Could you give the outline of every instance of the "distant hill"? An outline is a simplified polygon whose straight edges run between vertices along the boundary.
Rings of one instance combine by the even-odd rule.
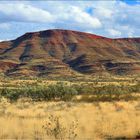
[[[14,40],[8,41],[0,42],[0,72],[8,76],[69,76],[74,76],[84,74],[90,75],[101,74],[112,74],[119,75],[136,74],[140,74],[140,38],[128,38],[112,39],[92,34],[74,31],[68,30],[61,30],[55,29],[53,30],[49,30],[24,34],[24,35]]]

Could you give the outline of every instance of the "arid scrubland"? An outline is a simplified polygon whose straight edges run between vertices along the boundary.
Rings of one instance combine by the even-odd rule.
[[[139,82],[135,81],[107,82],[83,82],[79,83],[69,82],[58,83],[55,81],[50,81],[21,80],[17,80],[13,81],[9,80],[1,81],[0,100],[0,139],[37,139],[35,140],[44,139],[75,139],[79,140],[84,139],[94,140],[103,139],[136,139],[140,138],[140,89]],[[43,84],[43,88],[39,87]],[[25,96],[20,96],[23,94]],[[31,96],[26,96],[29,94]],[[68,94],[70,96],[65,96]]]
[[[63,134],[60,138],[65,139],[69,138],[74,139],[87,139],[85,138],[93,139],[116,138],[135,138],[139,135],[140,129],[140,102],[136,101],[131,101],[127,102],[123,101],[113,102],[106,102],[86,103],[60,102],[39,102],[19,101],[15,103],[9,103],[6,99],[2,99],[0,107],[0,139],[54,139],[55,137],[54,133],[47,135],[46,130],[42,127],[48,123],[50,115],[51,116],[60,118],[60,127],[66,128],[66,132],[61,130]],[[72,134],[69,137],[68,132],[72,129],[70,128],[72,122],[78,127],[72,128],[77,137],[73,137]],[[56,125],[54,121],[49,123],[51,125]],[[46,127],[50,127],[47,124]]]

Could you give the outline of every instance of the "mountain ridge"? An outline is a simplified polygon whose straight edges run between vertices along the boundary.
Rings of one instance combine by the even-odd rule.
[[[30,32],[23,35],[14,40],[0,42],[0,72],[8,76],[51,76],[55,77],[60,76],[73,76],[82,75],[111,74],[115,75],[140,74],[140,38],[121,38],[113,39],[101,36],[88,33],[81,32],[69,30],[52,29],[54,30],[48,30],[36,32]]]

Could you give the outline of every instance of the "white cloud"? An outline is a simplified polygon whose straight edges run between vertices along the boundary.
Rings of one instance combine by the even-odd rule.
[[[109,29],[107,30],[110,35],[114,37],[115,37],[118,36],[116,37],[121,36],[121,32],[114,29]]]
[[[108,37],[121,37],[140,36],[140,28],[139,30],[140,21],[139,17],[140,13],[140,5],[139,3],[132,5],[126,4],[124,1],[115,0],[111,1],[27,1],[13,2],[11,5],[8,1],[0,2],[0,28],[3,29],[1,24],[7,23],[4,25],[8,29],[7,34],[11,33],[16,35],[15,28],[20,32],[17,34],[23,34],[21,33],[45,29],[53,28],[72,29],[70,30],[88,31],[95,34],[102,35]],[[10,28],[6,24],[9,23],[10,24]],[[0,35],[3,33],[0,31]],[[5,35],[6,37],[6,32]]]
[[[140,13],[140,6],[139,4],[131,5],[125,3],[125,2],[115,0],[113,1],[108,2],[104,1],[99,1],[91,8],[93,8],[92,13],[93,16],[97,16],[100,21],[101,21],[103,26],[102,31],[102,33],[106,35],[107,36],[112,37],[116,36],[117,37],[123,36],[121,37],[136,36],[140,36],[139,28],[140,26],[140,21],[139,17]]]
[[[0,13],[1,21],[15,21],[32,22],[52,22],[54,20],[52,16],[48,11],[37,8],[27,4],[21,3],[17,3],[15,4],[0,4]]]
[[[113,11],[109,9],[101,7],[99,7],[99,8],[95,10],[97,11],[96,14],[97,12],[99,16],[103,16],[105,18],[111,18],[113,13]]]
[[[73,23],[71,22],[75,23],[75,25],[79,26],[83,26],[84,28],[84,26],[88,28],[99,28],[101,27],[101,23],[99,19],[95,17],[93,17],[89,14],[84,11],[78,7],[74,6],[70,6],[65,13],[63,13],[59,15],[58,14],[58,19],[60,19],[61,21],[61,19],[67,23],[69,22],[70,24],[70,22]]]
[[[32,5],[32,1],[31,3],[21,3],[17,2],[12,4],[5,3],[1,3],[0,6],[0,22],[40,22],[44,23],[43,22],[51,26],[64,28],[64,27],[68,28],[72,26],[72,28],[76,29],[77,26],[79,30],[82,29],[86,28],[89,29],[100,28],[102,25],[100,21],[96,16],[92,16],[83,9],[85,8],[82,2],[79,2],[79,3],[82,7],[77,6],[79,5],[72,5],[74,4],[70,2],[70,4],[66,3],[65,4],[61,3],[58,4],[60,5],[55,5],[54,2],[46,2],[45,6],[47,7],[45,8],[43,8],[41,4],[41,6],[37,5]]]
[[[97,4],[92,6],[91,4],[92,9],[93,7],[93,11],[92,15],[95,16],[95,15],[99,17],[100,19],[109,18],[111,19],[114,13],[116,12],[117,8],[115,7],[116,3],[116,1],[115,0],[113,1],[108,2],[104,1],[99,1],[95,3]]]

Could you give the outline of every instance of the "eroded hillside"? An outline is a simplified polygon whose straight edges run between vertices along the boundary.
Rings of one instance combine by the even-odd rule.
[[[104,74],[117,74],[121,75],[130,74],[140,74],[140,38],[131,38],[113,39],[107,38],[100,36],[95,35],[81,32],[66,30],[60,30],[56,29],[54,30],[49,30],[31,33],[27,33],[24,35],[14,40],[10,41],[0,42],[0,71],[6,75],[15,76],[22,76],[20,75],[30,76],[75,76],[83,74],[88,74],[92,75],[101,73]]]

